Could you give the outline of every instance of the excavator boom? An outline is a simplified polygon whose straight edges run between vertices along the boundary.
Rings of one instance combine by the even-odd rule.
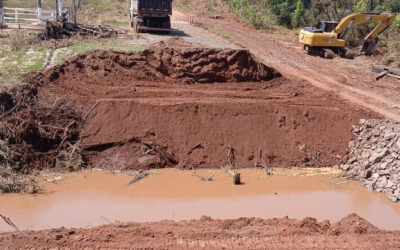
[[[374,30],[367,36],[373,38],[380,34],[383,30],[391,25],[394,21],[396,17],[396,13],[354,13],[349,15],[342,19],[334,30],[334,33],[341,34],[350,28],[350,26],[357,24],[380,22],[378,26],[376,26]],[[341,36],[344,37],[344,35]]]

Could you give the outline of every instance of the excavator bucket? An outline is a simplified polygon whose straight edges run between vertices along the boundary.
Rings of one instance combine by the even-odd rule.
[[[378,44],[374,41],[364,41],[363,45],[360,51],[359,50],[359,54],[363,54],[369,56],[370,56],[378,54],[377,45]]]

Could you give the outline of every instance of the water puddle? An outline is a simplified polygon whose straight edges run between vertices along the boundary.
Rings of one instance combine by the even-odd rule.
[[[0,213],[9,217],[21,229],[45,229],[61,227],[89,227],[117,221],[132,222],[140,222],[157,221],[166,219],[175,220],[197,219],[204,215],[222,219],[245,217],[277,218],[287,216],[294,218],[314,217],[320,220],[328,219],[334,222],[351,213],[356,213],[383,229],[400,229],[400,204],[392,203],[383,195],[367,190],[358,183],[344,180],[330,175],[294,176],[287,174],[278,174],[267,177],[262,170],[241,170],[243,185],[236,186],[232,185],[232,177],[220,170],[205,170],[197,171],[198,175],[205,177],[213,176],[213,181],[202,181],[190,171],[183,171],[172,169],[154,171],[147,177],[131,185],[127,185],[133,178],[129,176],[119,176],[97,171],[68,174],[59,182],[45,184],[46,193],[37,195],[17,194],[0,194]],[[6,224],[0,221],[0,231],[7,231],[11,230]]]

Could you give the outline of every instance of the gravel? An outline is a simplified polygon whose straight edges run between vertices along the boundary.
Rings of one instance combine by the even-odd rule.
[[[348,161],[339,167],[344,171],[343,176],[361,181],[368,189],[385,193],[391,201],[396,202],[400,199],[400,123],[394,121],[371,119],[372,120],[360,119],[360,127],[354,126],[353,129],[354,138],[349,144],[350,151]]]

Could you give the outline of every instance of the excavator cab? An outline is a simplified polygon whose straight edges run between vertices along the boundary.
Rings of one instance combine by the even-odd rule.
[[[340,22],[334,21],[321,21],[317,23],[316,27],[305,27],[304,30],[305,30],[312,33],[317,33],[332,32],[336,27],[339,23]]]
[[[317,27],[318,28],[322,30],[324,31],[322,32],[332,32],[336,27],[339,23],[338,21],[320,21],[322,22],[318,22]]]

